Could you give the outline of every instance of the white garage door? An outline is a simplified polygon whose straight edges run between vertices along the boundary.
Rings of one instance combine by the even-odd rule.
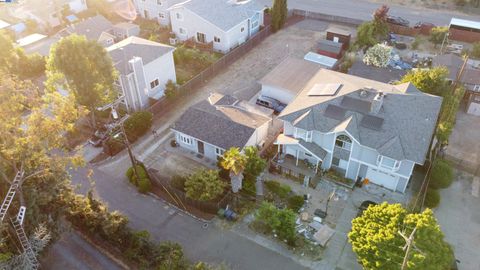
[[[398,177],[391,175],[375,169],[369,168],[368,168],[366,176],[369,180],[369,181],[373,183],[384,187],[393,190],[395,190],[398,181]]]

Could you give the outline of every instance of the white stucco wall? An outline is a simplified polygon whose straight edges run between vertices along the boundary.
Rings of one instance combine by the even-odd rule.
[[[268,134],[268,129],[271,122],[272,121],[269,121],[267,122],[258,128],[256,130],[254,133],[247,142],[245,146],[258,146],[261,142],[265,140]]]
[[[147,95],[151,97],[157,96],[157,97],[161,94],[162,97],[164,94],[165,86],[169,79],[176,83],[176,75],[173,57],[173,51],[164,55],[149,63],[144,66],[144,71],[148,89]],[[153,89],[150,88],[150,82],[154,81],[155,79],[159,79],[159,85]]]

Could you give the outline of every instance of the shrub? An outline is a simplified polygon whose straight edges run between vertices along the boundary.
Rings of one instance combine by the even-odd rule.
[[[473,46],[471,52],[471,56],[475,58],[480,58],[480,42],[477,42],[473,43]]]
[[[149,178],[142,178],[139,180],[138,191],[142,193],[146,193],[150,191],[152,187],[151,182]]]
[[[437,207],[440,201],[440,195],[437,189],[429,188],[426,194],[425,201],[425,206],[429,208],[433,208]]]
[[[168,81],[165,86],[165,96],[168,98],[173,98],[177,93],[177,86],[172,80],[168,80]]]
[[[304,204],[304,197],[300,195],[296,195],[288,198],[288,208],[297,213]]]
[[[430,187],[435,189],[442,188],[447,188],[452,183],[454,175],[453,176],[453,171],[449,163],[445,160],[441,159],[438,159],[433,162],[430,184]]]
[[[195,200],[204,201],[212,200],[216,198],[223,193],[226,185],[219,177],[218,171],[214,170],[201,169],[195,173],[189,176],[185,182],[185,189],[187,197]]]
[[[435,48],[444,41],[445,38],[448,32],[448,27],[435,27],[431,29],[431,31],[429,39],[434,45]]]
[[[416,36],[414,41],[412,42],[411,47],[414,50],[418,49],[419,46],[421,42],[421,40],[419,36]]]
[[[143,111],[133,113],[129,118],[127,118],[124,123],[125,132],[129,141],[132,142],[136,141],[140,137],[146,133],[151,127],[152,123],[153,116],[151,112]]]
[[[104,148],[105,153],[109,154],[110,156],[114,156],[125,148],[125,145],[120,141],[124,139],[110,137],[105,141]]]
[[[242,191],[246,193],[247,195],[256,196],[256,190],[255,181],[249,180],[244,179],[243,184]]]
[[[268,190],[276,195],[282,199],[284,199],[288,197],[288,195],[291,191],[291,190],[290,186],[281,184],[279,182],[273,181],[265,181],[264,183],[266,188]]]
[[[272,232],[276,234],[282,240],[286,240],[290,245],[294,245],[295,235],[295,223],[296,215],[292,210],[288,209],[278,209],[272,204],[267,202],[263,202],[259,208],[255,215],[255,222],[259,223],[266,233]]]
[[[147,172],[146,172],[145,168],[141,165],[136,165],[136,168],[139,179],[138,180],[138,188],[139,192],[144,193],[148,193],[151,189],[151,182]],[[137,185],[137,177],[134,172],[133,167],[131,167],[127,170],[126,175],[129,180],[129,182],[135,185]]]
[[[179,175],[175,175],[171,178],[170,185],[173,187],[182,191],[185,191],[185,187],[186,177]]]
[[[372,65],[378,67],[385,67],[387,66],[390,59],[391,54],[392,50],[392,47],[382,44],[377,44],[372,47],[368,49],[363,59],[363,62],[368,65]]]
[[[171,140],[170,143],[171,147],[177,147],[177,144],[175,140]]]

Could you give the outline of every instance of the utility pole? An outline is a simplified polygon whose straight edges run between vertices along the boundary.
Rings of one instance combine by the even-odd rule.
[[[136,165],[137,165],[137,163],[136,159],[133,154],[132,150],[125,131],[123,121],[120,122],[122,123],[120,123],[122,135],[124,139],[124,143],[127,148],[128,153],[130,160],[131,161],[133,170],[136,177],[135,178],[135,185],[137,186],[139,185],[138,180],[139,182],[139,176]]]
[[[414,242],[414,235],[416,231],[417,227],[415,227],[413,231],[411,233],[408,238],[401,232],[399,231],[398,233],[405,239],[406,243],[406,244],[403,248],[404,251],[406,251],[403,261],[402,265],[401,270],[406,270],[407,264],[411,249],[414,245],[413,240]]]

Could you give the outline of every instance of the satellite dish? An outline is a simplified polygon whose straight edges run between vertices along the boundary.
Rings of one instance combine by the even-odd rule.
[[[137,18],[137,13],[134,5],[131,0],[127,0],[125,1],[116,3],[114,7],[115,12],[120,16],[125,19],[129,21],[133,21]]]

